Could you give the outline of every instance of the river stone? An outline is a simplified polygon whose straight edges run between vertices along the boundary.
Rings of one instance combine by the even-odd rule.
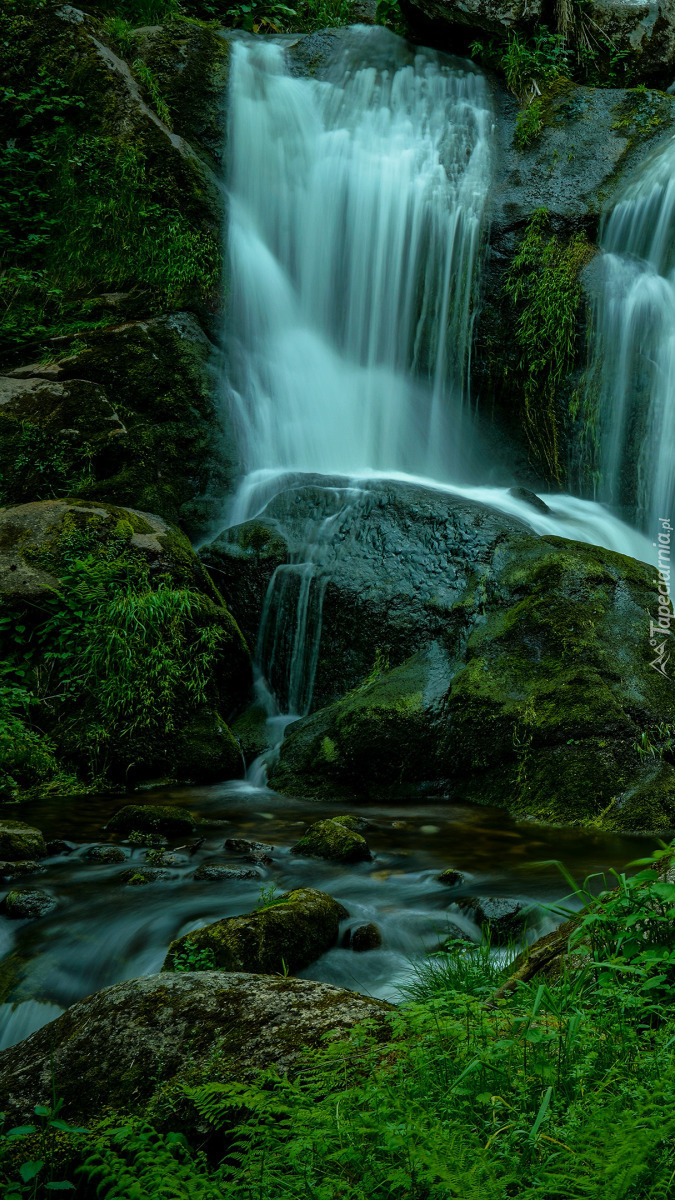
[[[465,877],[461,872],[453,868],[447,868],[439,874],[437,878],[439,882],[447,886],[455,886],[463,882]]]
[[[353,930],[351,937],[350,946],[352,950],[358,953],[366,952],[379,948],[382,944],[382,936],[378,926],[374,923],[370,922]]]
[[[0,1109],[11,1115],[13,1123],[31,1118],[35,1104],[51,1104],[53,1085],[64,1100],[64,1115],[92,1122],[104,1111],[142,1111],[158,1085],[174,1085],[174,1095],[182,1081],[249,1081],[260,1071],[274,1066],[280,1073],[292,1075],[302,1056],[302,1047],[320,1047],[328,1035],[343,1038],[358,1022],[371,1021],[381,1041],[390,1037],[389,1019],[396,1011],[387,1003],[321,983],[297,979],[212,971],[188,973],[167,973],[119,983],[78,1002],[56,1020],[17,1045],[0,1053]]]
[[[234,853],[245,855],[255,852],[269,853],[275,848],[272,845],[253,840],[238,838],[227,838],[224,844],[225,849]]]
[[[121,847],[113,845],[96,845],[89,847],[85,854],[85,859],[92,861],[106,864],[126,862],[127,855]]]
[[[129,869],[121,874],[120,879],[126,886],[137,887],[142,887],[152,883],[166,880],[170,878],[170,872],[165,869],[148,866],[140,866]]]
[[[480,927],[489,926],[491,941],[497,945],[502,945],[521,937],[527,926],[532,910],[532,906],[511,898],[475,897],[460,900],[461,908],[469,911]]]
[[[349,818],[338,817],[315,822],[292,847],[290,852],[300,856],[326,859],[345,863],[371,860],[372,856],[366,841],[362,836],[349,826]]]
[[[224,919],[186,934],[172,942],[163,967],[164,972],[173,970],[176,956],[191,950],[212,950],[216,967],[224,970],[245,971],[258,974],[300,970],[312,963],[335,944],[338,934],[339,922],[348,915],[343,906],[327,894],[312,888],[302,888],[284,894],[270,905],[241,916]]]
[[[208,881],[217,881],[229,879],[244,880],[259,878],[258,872],[252,869],[234,869],[220,864],[208,863],[202,865],[195,871],[194,878],[197,882]]]
[[[40,889],[13,889],[8,893],[3,902],[2,906],[5,916],[11,919],[36,919],[44,916],[51,912],[57,905],[56,899]]]
[[[33,874],[44,872],[43,865],[34,860],[21,860],[14,862],[4,861],[0,861],[0,877],[10,880],[16,878]]]
[[[666,830],[675,826],[675,770],[668,760],[666,726],[675,724],[675,688],[649,665],[648,625],[659,604],[652,568],[615,552],[551,535],[537,536],[522,522],[463,499],[409,485],[388,482],[367,487],[345,517],[335,516],[331,554],[325,551],[325,585],[315,702],[350,683],[351,691],[290,726],[269,779],[270,787],[285,794],[324,800],[392,799],[434,794],[457,803],[478,803],[507,808],[515,817],[565,824],[593,821],[607,828]],[[317,485],[293,488],[273,503],[295,537],[310,535],[337,506],[333,481],[322,502]],[[645,732],[656,753],[639,754]]]
[[[2,819],[0,823],[0,859],[7,860],[13,862],[45,857],[47,853],[46,845],[42,834],[38,829],[18,820]]]
[[[126,805],[113,816],[106,827],[109,831],[120,833],[128,833],[134,830],[169,834],[178,836],[193,833],[198,820],[186,809],[165,805]]]

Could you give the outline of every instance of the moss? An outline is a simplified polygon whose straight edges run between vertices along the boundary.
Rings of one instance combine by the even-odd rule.
[[[125,805],[116,813],[110,821],[107,828],[113,832],[127,833],[133,830],[167,833],[179,836],[193,833],[197,819],[188,810],[173,806],[143,805]]]
[[[44,857],[47,853],[44,839],[42,833],[37,829],[21,821],[8,819],[1,819],[0,824],[0,860],[9,861],[31,860]]]
[[[584,233],[575,233],[564,240],[550,230],[548,210],[540,208],[531,216],[519,249],[506,276],[504,290],[516,308],[515,336],[519,351],[517,369],[522,423],[532,458],[532,465],[547,478],[561,484],[563,475],[560,453],[561,436],[565,429],[566,413],[559,411],[558,394],[578,356],[578,312],[581,299],[579,276],[595,252]]]
[[[313,824],[292,848],[292,853],[305,857],[312,857],[344,862],[369,861],[371,856],[367,843],[361,835],[349,826],[349,818],[342,819],[338,818],[320,821]]]
[[[246,915],[227,919],[191,932],[172,942],[163,969],[172,970],[185,958],[195,957],[200,951],[211,950],[216,967],[223,970],[268,973],[300,970],[308,965],[333,945],[337,939],[339,921],[347,914],[340,904],[331,897],[314,889],[299,889],[284,895],[273,905]]]

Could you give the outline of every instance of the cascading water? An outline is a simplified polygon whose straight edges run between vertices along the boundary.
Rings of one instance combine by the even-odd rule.
[[[419,480],[518,515],[539,532],[578,538],[647,559],[648,543],[599,506],[569,497],[552,497],[549,514],[540,514],[502,489],[475,487],[486,465],[467,400],[472,320],[482,236],[491,181],[492,116],[487,82],[474,65],[411,46],[384,29],[356,27],[340,34],[337,51],[319,79],[292,75],[282,45],[260,39],[236,39],[232,49],[228,154],[231,162],[229,234],[230,286],[230,407],[238,414],[245,475],[231,508],[230,525],[251,517],[297,473],[342,476],[343,510],[360,495],[357,480],[382,475]],[[332,513],[287,566],[278,568],[269,587],[258,643],[258,661],[285,712],[309,712],[321,624],[322,597],[333,554],[332,536],[336,515]]]
[[[324,80],[293,77],[288,71],[281,46],[259,42],[235,42],[232,55],[230,149],[232,166],[229,235],[232,299],[229,319],[235,330],[230,381],[241,420],[244,462],[250,475],[234,519],[250,510],[250,489],[265,471],[291,470],[341,474],[400,470],[448,480],[460,478],[467,449],[465,402],[468,372],[472,303],[483,215],[489,185],[491,115],[486,81],[468,63],[462,69],[430,50],[414,51],[386,30],[354,29]]]
[[[600,480],[598,487],[599,499],[618,507],[624,504],[648,532],[656,530],[658,518],[672,516],[675,492],[675,138],[648,161],[624,193],[607,220],[600,240],[604,253],[601,262],[602,284],[595,306],[595,344],[590,376],[588,404],[592,412],[597,406]]]

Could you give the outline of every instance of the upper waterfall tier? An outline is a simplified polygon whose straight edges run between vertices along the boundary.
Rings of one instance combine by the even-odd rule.
[[[290,75],[280,46],[259,41],[234,42],[230,91],[230,271],[231,384],[241,420],[245,466],[249,471],[270,468],[346,473],[374,470],[418,472],[442,480],[461,476],[468,413],[463,412],[468,380],[473,295],[483,214],[489,186],[491,116],[487,83],[472,67],[426,49],[413,49],[384,29],[352,29],[322,81]]]

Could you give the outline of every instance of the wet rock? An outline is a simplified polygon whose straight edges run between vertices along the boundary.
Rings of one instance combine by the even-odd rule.
[[[245,838],[227,838],[224,844],[224,848],[232,853],[243,854],[248,854],[252,852],[265,852],[269,853],[275,848],[272,845],[253,840],[246,839]]]
[[[337,941],[339,922],[348,915],[342,905],[326,894],[310,887],[283,894],[268,906],[242,916],[225,919],[188,933],[172,942],[162,970],[172,971],[175,957],[190,951],[212,950],[216,967],[224,970],[242,970],[260,974],[301,970],[330,948]]]
[[[158,832],[177,836],[193,833],[198,820],[187,809],[165,805],[126,805],[115,814],[106,827],[110,831],[124,834],[136,830],[152,833]]]
[[[262,706],[257,705],[248,709],[234,721],[231,727],[234,736],[240,746],[247,764],[271,748],[272,738],[278,736],[271,731],[267,719],[267,713]]]
[[[436,792],[456,802],[504,806],[517,817],[567,824],[595,821],[607,828],[666,830],[675,825],[675,770],[667,758],[665,736],[648,762],[638,752],[643,732],[675,723],[675,694],[669,682],[648,666],[643,634],[658,606],[653,573],[646,565],[610,551],[549,535],[537,537],[519,521],[448,496],[423,498],[418,489],[379,488],[352,513],[326,586],[318,673],[325,654],[344,665],[355,662],[365,629],[371,647],[390,646],[348,694],[290,726],[269,784],[285,794],[350,802],[366,795],[388,800]],[[364,565],[350,539],[352,525],[368,555]],[[386,538],[406,547],[406,555],[389,557]],[[305,500],[319,489],[296,491],[307,531]],[[418,648],[400,664],[405,638]],[[373,596],[368,613],[359,607]]]
[[[1,905],[5,916],[11,919],[37,919],[50,913],[57,905],[56,899],[40,889],[13,889],[7,895]]]
[[[45,868],[41,864],[34,860],[19,860],[15,862],[0,861],[0,877],[10,880],[21,877],[37,873],[43,872]]]
[[[195,881],[217,881],[230,879],[235,880],[245,880],[259,878],[258,872],[251,869],[234,869],[221,864],[207,863],[199,867],[195,872],[194,877]]]
[[[343,862],[369,861],[372,856],[365,839],[350,826],[352,820],[348,817],[323,820],[313,824],[291,849],[291,853],[306,857],[320,858]]]
[[[258,866],[267,867],[273,865],[274,861],[273,857],[264,851],[255,850],[250,853],[243,856],[244,860]]]
[[[469,911],[479,926],[489,926],[491,938],[494,944],[502,945],[521,937],[527,927],[532,911],[532,905],[509,898],[479,897],[460,900],[462,908]]]
[[[0,859],[7,860],[12,862],[29,860],[45,857],[47,853],[47,848],[42,834],[38,829],[18,820],[2,819],[0,823]]]
[[[542,0],[460,0],[412,0],[413,5],[427,17],[437,23],[440,28],[458,29],[473,34],[485,33],[506,35],[513,31],[524,32],[532,29],[534,25],[542,19],[543,7]]]
[[[142,866],[129,869],[120,875],[120,880],[127,886],[138,887],[142,887],[152,883],[165,880],[170,878],[170,872],[165,869],[146,866]]]
[[[439,874],[437,878],[439,882],[447,886],[455,886],[463,882],[465,877],[461,872],[453,868],[447,868]]]
[[[60,839],[50,841],[46,843],[47,856],[65,856],[71,854],[77,844]]]
[[[523,487],[513,487],[509,489],[509,494],[515,498],[521,500],[537,511],[543,513],[550,513],[551,509],[542,499],[533,492]]]
[[[382,937],[379,929],[375,923],[369,923],[353,929],[350,945],[352,950],[359,953],[376,949],[382,945]]]
[[[195,1084],[216,1078],[221,1082],[251,1080],[260,1071],[273,1066],[282,1074],[292,1075],[305,1047],[321,1047],[326,1037],[344,1038],[352,1027],[365,1019],[373,1022],[381,1040],[389,1039],[389,1019],[396,1011],[384,1002],[321,983],[297,979],[210,971],[193,973],[166,973],[119,983],[76,1003],[55,1021],[16,1046],[0,1053],[0,1107],[15,1123],[32,1118],[35,1103],[51,1104],[54,1077],[64,1098],[64,1115],[92,1121],[104,1111],[142,1112],[159,1085],[166,1085],[175,1098],[183,1081]]]
[[[96,845],[88,848],[84,857],[88,860],[107,864],[124,862],[128,858],[127,854],[121,847],[113,845]]]

